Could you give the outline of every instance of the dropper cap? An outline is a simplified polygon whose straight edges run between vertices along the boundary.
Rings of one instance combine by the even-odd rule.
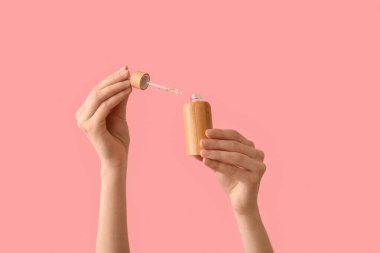
[[[136,71],[131,75],[130,80],[132,87],[143,90],[147,89],[150,85],[151,86],[158,89],[173,93],[179,95],[183,94],[182,93],[182,90],[175,88],[171,88],[167,87],[154,83],[150,82],[150,76],[148,73],[141,71]]]
[[[135,88],[137,88],[143,90],[147,89],[149,85],[150,77],[148,73],[140,71],[137,71],[133,73],[130,78],[131,85]]]

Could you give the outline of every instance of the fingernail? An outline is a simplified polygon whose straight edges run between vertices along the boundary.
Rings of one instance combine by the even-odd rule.
[[[131,86],[130,81],[131,80],[127,80],[125,82],[124,80],[124,84],[128,87]]]
[[[123,65],[120,69],[120,71],[124,70],[128,70],[128,67],[124,65],[124,67]]]
[[[201,139],[200,141],[200,145],[203,146],[204,146],[205,142],[205,139]]]
[[[120,75],[124,77],[125,76],[126,76],[128,71],[126,69],[122,69],[119,73]]]
[[[207,129],[205,132],[206,135],[208,136],[210,134],[211,130],[212,129]]]

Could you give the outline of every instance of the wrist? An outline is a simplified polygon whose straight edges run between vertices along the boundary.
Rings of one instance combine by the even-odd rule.
[[[231,204],[233,211],[236,215],[242,216],[247,215],[251,215],[254,213],[259,213],[259,209],[257,201],[255,200],[244,201],[242,202],[231,199]]]
[[[243,221],[252,221],[254,222],[261,221],[261,218],[258,205],[255,205],[254,207],[248,208],[243,211],[234,209],[233,212],[236,219]]]
[[[126,176],[126,166],[125,164],[113,165],[107,163],[103,163],[102,161],[101,165],[100,174],[102,180],[112,179],[116,178],[115,179],[125,178]]]

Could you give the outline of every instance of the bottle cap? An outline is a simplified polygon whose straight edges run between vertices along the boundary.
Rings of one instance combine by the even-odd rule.
[[[148,73],[140,71],[137,71],[133,73],[130,78],[131,85],[135,88],[142,89],[140,90],[144,90],[149,87],[147,86],[149,85],[148,82],[150,81],[150,77]]]

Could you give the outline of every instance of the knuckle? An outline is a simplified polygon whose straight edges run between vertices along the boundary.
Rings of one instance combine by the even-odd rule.
[[[236,153],[236,156],[235,154],[234,159],[237,164],[241,164],[244,160],[245,157],[241,154],[240,153]]]
[[[107,114],[109,114],[112,108],[112,104],[111,101],[107,100],[103,102],[102,102],[101,106],[103,111],[104,110]]]
[[[206,165],[213,169],[218,170],[220,166],[220,164],[216,162],[211,160],[212,159],[206,159]]]
[[[87,133],[88,131],[87,132],[87,127],[85,123],[86,122],[80,121],[78,119],[77,124],[77,126],[83,131]]]
[[[209,153],[210,159],[216,159],[220,158],[219,152],[218,152],[214,150],[209,150]]]
[[[93,98],[94,96],[95,100],[99,100],[101,97],[101,93],[99,89],[94,89],[93,94]]]
[[[229,129],[229,131],[233,134],[237,134],[237,130],[233,129]]]
[[[81,123],[78,119],[76,123],[77,125],[77,127],[81,129],[82,127],[82,121]]]
[[[262,163],[262,166],[260,167],[262,175],[263,174],[264,174],[267,168],[265,163]]]
[[[258,149],[255,149],[254,152],[255,157],[256,157],[261,161],[263,161],[265,157],[265,155],[263,151]]]
[[[265,153],[264,152],[260,150],[260,155],[262,160],[266,159],[265,158]]]
[[[114,74],[113,74],[111,78],[112,82],[115,82],[119,80],[119,78],[120,78],[125,76],[125,72],[124,71],[120,71],[118,72]]]
[[[79,128],[86,134],[92,134],[96,132],[98,128],[96,122],[92,122],[90,119],[89,121],[79,122],[77,123]]]
[[[101,105],[103,108],[107,109],[109,106],[109,101],[107,100],[105,101],[103,101]]]
[[[93,122],[89,121],[91,122],[89,122],[85,125],[84,129],[86,133],[94,133],[97,128],[97,124]]]
[[[78,122],[80,112],[79,111],[78,109],[75,114],[75,117]]]
[[[235,137],[235,138],[240,140],[240,135],[237,131],[233,129],[232,132],[233,137]]]
[[[221,143],[219,140],[210,140],[210,148],[219,149],[220,149],[222,144]]]
[[[92,89],[91,92],[94,97],[98,92],[100,89],[101,91],[102,82],[97,83]]]
[[[204,147],[210,147],[210,145],[211,141],[208,139],[204,139],[203,142],[202,141]]]
[[[232,145],[231,145],[233,150],[239,150],[240,145],[238,144],[240,143],[234,142],[233,141]]]

